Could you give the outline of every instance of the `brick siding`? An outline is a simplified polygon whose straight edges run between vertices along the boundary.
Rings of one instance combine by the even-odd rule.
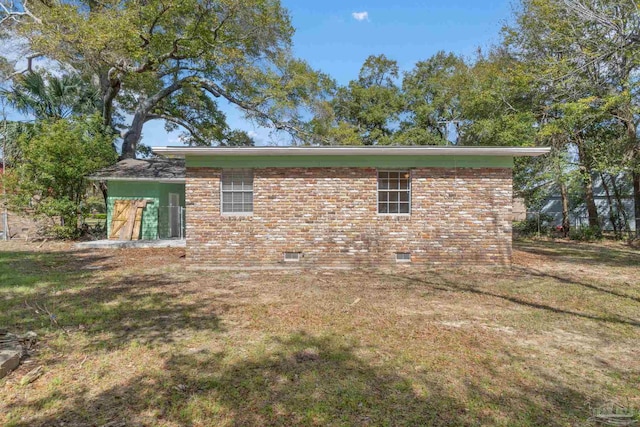
[[[411,214],[407,216],[377,215],[377,170],[373,168],[272,168],[254,169],[254,210],[252,216],[233,216],[220,214],[220,169],[201,167],[187,167],[186,187],[187,261],[193,267],[253,267],[266,266],[371,267],[396,265],[395,252],[411,252],[412,265],[463,264],[509,265],[511,261],[512,171],[507,168],[419,168],[411,170]],[[300,264],[284,263],[283,252],[302,252]]]

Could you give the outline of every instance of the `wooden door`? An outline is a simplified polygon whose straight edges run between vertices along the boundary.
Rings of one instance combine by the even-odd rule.
[[[141,228],[143,217],[143,211],[147,204],[147,200],[115,200],[111,224],[111,230],[109,235],[109,239],[116,240],[138,240],[140,237]]]
[[[131,200],[115,200],[114,202],[109,239],[114,240],[120,240],[120,235],[124,228],[126,228],[127,223],[130,216],[131,204]]]

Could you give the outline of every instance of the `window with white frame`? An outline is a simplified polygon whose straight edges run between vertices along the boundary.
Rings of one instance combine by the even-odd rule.
[[[411,202],[411,175],[409,170],[403,170],[399,171],[378,171],[378,214],[409,214]]]
[[[249,169],[231,169],[222,171],[221,184],[221,212],[224,214],[249,214],[253,212],[253,171]]]

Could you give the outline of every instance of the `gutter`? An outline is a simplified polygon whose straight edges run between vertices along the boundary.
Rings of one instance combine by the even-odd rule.
[[[547,147],[488,147],[484,146],[468,147],[437,146],[375,147],[185,147],[170,146],[166,147],[152,147],[152,153],[177,158],[183,158],[187,156],[314,156],[318,155],[329,156],[359,156],[363,155],[374,156],[483,156],[506,157],[527,156],[531,157],[543,155],[549,153],[551,149]]]

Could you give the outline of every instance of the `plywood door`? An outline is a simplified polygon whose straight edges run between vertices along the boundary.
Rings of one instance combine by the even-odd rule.
[[[147,204],[147,200],[115,200],[112,218],[111,231],[108,239],[121,240],[139,240],[140,234],[143,216],[143,211]]]
[[[126,228],[127,223],[130,216],[131,204],[131,200],[115,200],[113,209],[109,239],[116,240],[120,240],[120,235],[124,228]]]

